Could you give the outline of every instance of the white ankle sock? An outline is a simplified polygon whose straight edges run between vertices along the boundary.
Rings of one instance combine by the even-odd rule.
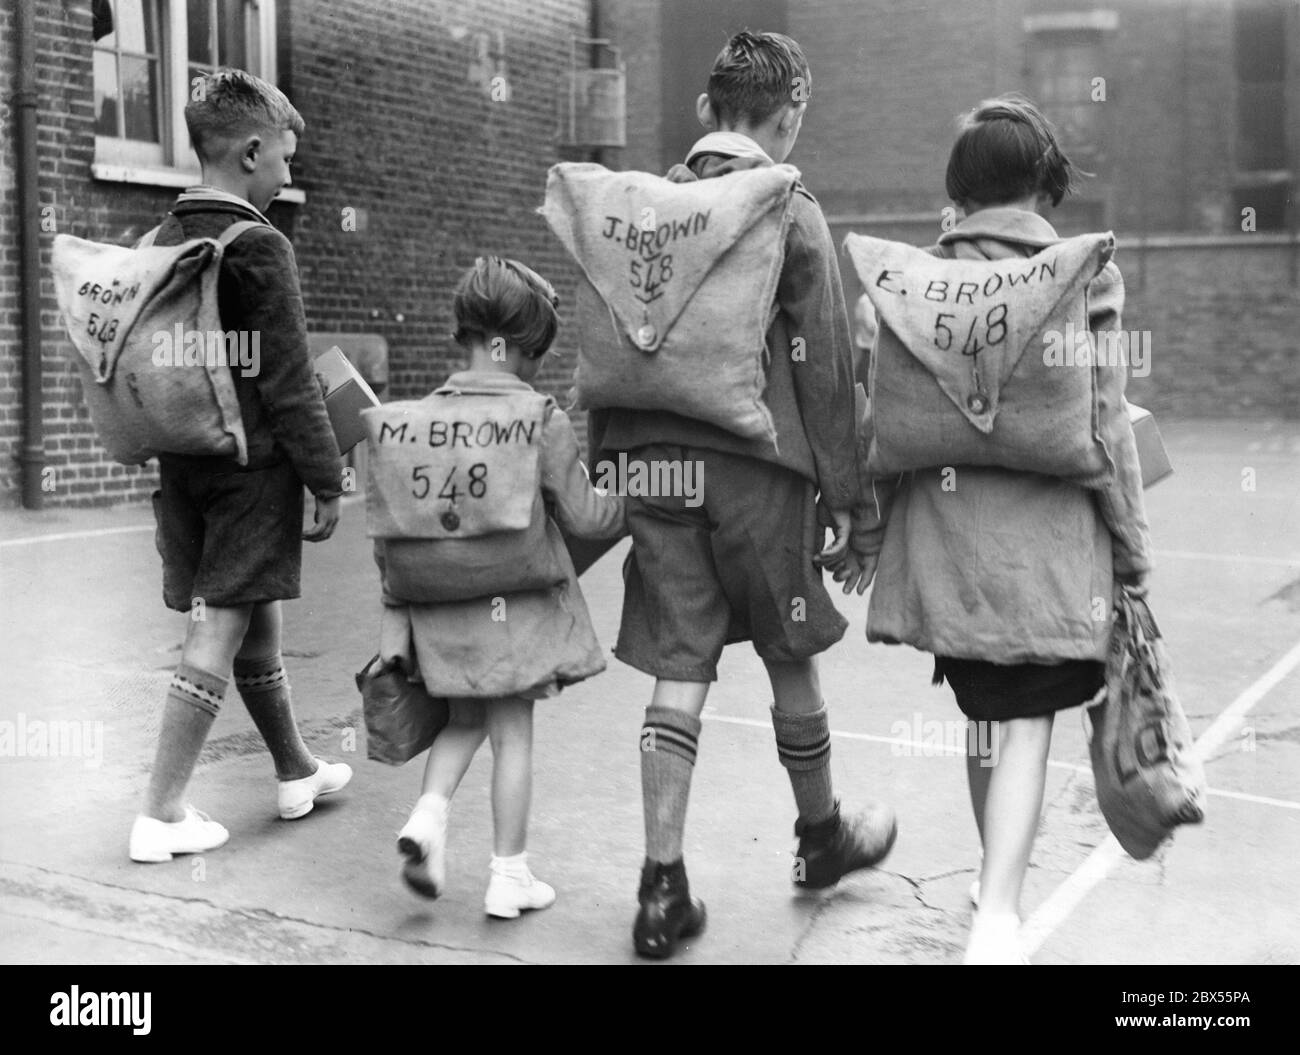
[[[527,852],[525,851],[511,856],[506,857],[492,856],[490,863],[490,868],[493,872],[513,878],[524,878],[530,875],[527,862]]]

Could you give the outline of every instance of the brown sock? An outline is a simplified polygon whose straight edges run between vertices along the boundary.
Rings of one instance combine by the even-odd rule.
[[[271,656],[251,659],[235,658],[233,668],[235,684],[273,758],[277,777],[281,781],[300,779],[311,775],[316,771],[318,763],[303,741],[293,713],[287,676],[283,668],[279,652]]]
[[[146,802],[145,814],[170,823],[183,819],[183,796],[209,731],[223,701],[228,681],[224,678],[181,661],[174,673],[168,691]]]
[[[701,724],[700,720],[686,713],[669,708],[647,706],[641,737],[641,766],[647,857],[653,861],[671,863],[681,859],[685,819]]]
[[[827,711],[824,706],[817,711],[807,714],[795,714],[772,709],[772,717],[780,762],[788,771],[800,819],[811,824],[830,818],[835,808],[830,767],[831,744]]]

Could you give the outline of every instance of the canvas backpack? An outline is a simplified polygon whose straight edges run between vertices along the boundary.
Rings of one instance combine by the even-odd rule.
[[[766,335],[776,312],[775,301],[799,171],[788,164],[765,166],[682,184],[644,172],[614,172],[592,163],[562,163],[551,168],[542,214],[581,269],[577,306],[579,351],[576,375],[576,396],[579,407],[666,410],[713,424],[745,438],[775,440],[775,425],[762,397],[767,383]]]
[[[541,487],[541,458],[545,425],[556,405],[553,399],[537,392],[442,387],[424,400],[392,402],[362,411],[368,441],[367,532],[375,541],[386,602],[446,603],[551,587],[567,579],[567,571],[557,538],[551,539]]]
[[[904,243],[850,234],[844,245],[881,323],[868,374],[873,437],[867,457],[869,471],[878,475],[954,465],[993,466],[1060,477],[1090,487],[1102,487],[1116,472],[1105,421],[1114,395],[1098,380],[1097,346],[1089,324],[1088,286],[1110,259],[1115,245],[1111,233],[1080,236],[1051,245],[1033,256],[991,260],[945,259]]]
[[[247,444],[232,373],[232,365],[252,369],[248,355],[241,361],[237,335],[223,330],[218,305],[218,278],[225,249],[248,230],[268,225],[252,220],[234,222],[217,238],[196,238],[168,248],[154,245],[157,227],[133,247],[99,243],[60,233],[54,240],[52,259],[56,296],[67,331],[93,425],[109,454],[120,463],[136,465],[160,454],[225,456],[246,465]]]

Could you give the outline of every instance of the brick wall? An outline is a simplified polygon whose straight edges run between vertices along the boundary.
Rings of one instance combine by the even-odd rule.
[[[390,395],[422,396],[459,365],[460,354],[451,339],[450,294],[461,271],[483,252],[518,256],[552,279],[567,306],[573,303],[574,276],[562,251],[534,210],[542,201],[547,167],[562,158],[556,144],[557,100],[569,64],[570,37],[589,32],[587,0],[385,0],[279,0],[279,80],[309,125],[297,155],[295,183],[307,193],[306,205],[276,204],[270,217],[295,241],[310,329],[381,333],[391,346]],[[41,203],[53,206],[58,230],[97,240],[125,242],[158,222],[176,191],[91,180],[93,142],[90,4],[37,0]],[[43,236],[44,413],[48,464],[56,471],[50,505],[141,500],[156,484],[152,468],[127,468],[108,461],[94,437],[58,321],[48,269],[52,232]],[[16,208],[12,152],[5,150],[0,174],[0,504],[16,505],[20,494],[16,455],[21,441]],[[541,375],[540,386],[558,394],[567,389],[574,359],[565,330]],[[12,4],[0,11],[0,70],[6,102],[15,85]],[[358,231],[343,230],[343,209],[357,209]],[[509,98],[491,96],[496,76],[504,76]],[[14,127],[6,107],[6,139]]]

